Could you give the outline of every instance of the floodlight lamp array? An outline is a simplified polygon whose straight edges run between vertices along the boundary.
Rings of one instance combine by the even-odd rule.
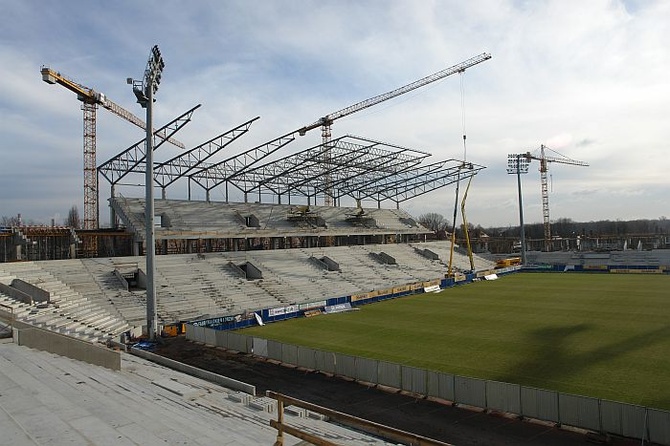
[[[525,154],[508,154],[507,173],[510,174],[524,173],[524,174],[528,173],[530,160],[526,158]]]
[[[151,50],[151,53],[147,64],[147,68],[145,71],[145,84],[153,86],[153,93],[156,92],[160,83],[162,72],[165,66],[160,50],[157,45],[154,45]]]
[[[153,94],[156,93],[161,80],[162,72],[165,66],[160,50],[157,45],[154,45],[151,50],[142,80],[135,80],[131,78],[128,78],[127,82],[133,86],[133,91],[137,99],[137,102],[145,109],[149,101],[149,97],[153,97]]]

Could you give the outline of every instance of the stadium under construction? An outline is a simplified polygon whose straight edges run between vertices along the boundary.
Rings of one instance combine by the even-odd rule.
[[[419,224],[411,215],[399,208],[402,202],[442,187],[470,179],[485,167],[455,159],[428,162],[430,154],[361,137],[346,136],[261,164],[261,160],[285,146],[294,136],[281,137],[218,163],[207,162],[214,154],[247,131],[253,119],[170,160],[155,165],[155,181],[163,190],[162,198],[155,201],[155,247],[159,280],[157,291],[162,325],[200,318],[226,316],[281,305],[302,303],[439,279],[450,273],[476,269],[491,269],[492,262],[467,257],[464,251],[451,251],[449,242],[440,242],[431,250],[423,246],[433,232]],[[90,295],[89,289],[110,291],[117,310],[127,302],[137,303],[130,315],[121,315],[114,329],[95,334],[100,337],[115,336],[130,329],[141,334],[143,287],[146,223],[146,200],[114,194],[109,201],[114,229],[79,231],[61,227],[13,228],[3,234],[4,269],[11,287],[11,277],[30,282],[27,276],[11,272],[37,270],[70,288],[75,295]],[[167,199],[167,188],[183,177],[210,192],[218,186],[227,192],[233,187],[255,201],[225,202]],[[141,142],[99,166],[99,171],[114,189],[120,180],[131,174],[146,174]],[[17,260],[71,259],[65,262],[10,262]],[[168,303],[182,287],[179,293],[180,308],[171,308]],[[79,278],[72,283],[74,271],[96,271]],[[242,303],[228,295],[236,287]],[[31,285],[41,287],[38,272]],[[242,297],[261,294],[256,301]],[[340,206],[345,201],[354,202],[355,206]],[[333,283],[346,276],[343,286]],[[31,318],[43,312],[32,310]],[[204,285],[210,297],[203,297]],[[307,290],[306,280],[315,291]],[[162,271],[169,263],[171,271]],[[362,207],[372,201],[374,206]]]
[[[162,303],[161,323],[168,324],[209,316],[218,317],[282,305],[306,303],[305,299],[323,300],[402,287],[421,288],[420,284],[483,274],[493,268],[495,261],[475,256],[467,230],[465,200],[472,179],[486,167],[464,159],[434,159],[430,153],[365,137],[349,135],[333,138],[330,127],[337,120],[468,69],[491,58],[487,52],[389,92],[372,97],[322,117],[312,123],[252,147],[239,149],[258,117],[251,118],[189,149],[174,137],[192,120],[198,104],[156,129],[149,119],[157,84],[151,73],[164,67],[158,47],[152,47],[144,81],[131,83],[140,104],[147,109],[147,124],[108,99],[105,95],[83,86],[44,66],[41,71],[44,82],[63,85],[84,101],[84,149],[85,159],[84,230],[55,226],[46,227],[14,226],[0,230],[1,259],[8,283],[4,283],[6,293],[32,305],[35,301],[10,288],[13,278],[40,289],[43,277],[38,272],[32,283],[11,271],[32,270],[25,261],[66,260],[71,263],[67,273],[48,263],[33,263],[75,294],[90,295],[91,288],[98,292],[111,286],[109,302],[123,295],[125,301],[137,302],[138,291],[144,292],[149,259],[158,253],[158,299],[169,303],[171,293],[183,285],[173,281],[174,271],[164,273],[161,283],[161,264],[188,263],[177,270],[190,270],[199,262],[208,268],[180,278],[192,289],[180,293],[180,299],[200,298],[203,290],[213,293],[203,306],[189,302],[185,312]],[[409,200],[454,184],[456,189],[451,241],[431,242],[433,233],[400,207]],[[95,112],[98,104],[136,125],[146,127],[147,136],[95,167]],[[216,275],[230,274],[255,288],[240,295],[263,294],[262,303],[246,300],[239,304],[227,294],[233,286]],[[101,230],[98,199],[103,178],[109,185],[109,227]],[[124,196],[118,191],[134,176],[145,177],[145,199]],[[134,316],[120,315],[120,323],[102,333],[115,336],[130,327],[137,332],[142,324]],[[321,292],[307,292],[303,282],[309,280],[315,289],[333,271],[348,286],[331,285]],[[321,143],[298,150],[296,140],[315,129],[321,129]],[[166,142],[185,149],[167,160],[154,160]],[[463,243],[458,247],[455,237],[456,217],[459,203],[463,220]],[[188,199],[169,199],[175,188],[186,183]],[[664,264],[652,255],[642,263],[652,268],[661,268]],[[597,265],[617,266],[626,260],[597,259]],[[71,274],[78,271],[96,271],[71,283]],[[562,262],[589,266],[590,260],[580,257]],[[193,187],[204,193],[205,201],[191,200]],[[161,190],[161,199],[153,200],[153,189]],[[212,200],[214,190],[223,200]],[[31,308],[28,315],[44,314]],[[221,160],[223,151],[234,154]],[[465,190],[459,198],[459,186]]]
[[[438,262],[427,268],[418,261],[415,267],[419,272],[403,272],[376,283],[357,284],[352,275],[353,288],[346,292],[367,292],[413,282],[438,279],[464,271],[475,272],[475,260],[469,251],[469,265],[456,266],[452,241],[448,256],[421,247],[415,251],[409,243],[425,242],[431,232],[400,208],[402,202],[452,184],[468,182],[485,167],[462,159],[434,160],[428,152],[352,135],[331,138],[331,126],[337,120],[454,74],[462,74],[468,68],[490,59],[486,52],[392,91],[378,95],[319,118],[319,120],[217,162],[223,149],[238,146],[258,118],[252,118],[166,161],[155,161],[158,150],[166,142],[185,148],[183,144],[174,138],[191,121],[200,104],[179,115],[156,130],[150,122],[157,77],[165,66],[157,45],[151,50],[144,81],[131,81],[138,102],[147,109],[147,124],[112,102],[104,95],[71,80],[54,70],[43,66],[41,72],[45,83],[59,84],[76,93],[84,106],[84,231],[53,226],[47,228],[11,227],[2,232],[3,258],[10,283],[4,284],[5,293],[33,305],[34,300],[11,288],[14,280],[29,282],[9,272],[27,265],[12,261],[70,259],[76,263],[88,259],[124,259],[111,261],[114,266],[101,276],[94,276],[92,282],[116,277],[130,300],[152,274],[153,255],[163,254],[157,266],[168,260],[167,255],[196,254],[199,260],[210,254],[246,279],[257,280],[256,287],[267,285],[272,270],[269,259],[256,259],[256,263],[230,258],[236,253],[281,251],[286,263],[296,257],[298,250],[350,248],[357,246],[373,247],[359,267],[360,270],[375,269],[370,266],[375,261],[384,265],[397,265],[391,245],[418,252],[426,262]],[[95,109],[98,105],[139,126],[144,123],[148,135],[95,168]],[[210,283],[209,288],[218,289],[208,315],[225,315],[231,304],[238,311],[257,311],[258,305],[237,307],[234,302],[222,305],[229,287],[223,283]],[[277,273],[277,282],[289,290],[266,290],[263,291],[280,304],[294,303],[311,295],[293,292],[291,281]],[[109,182],[110,229],[99,229],[99,182]],[[145,200],[123,196],[118,191],[134,175],[145,176]],[[346,262],[335,260],[324,253],[310,253],[307,258],[318,270],[341,271]],[[296,139],[315,129],[321,129],[321,143],[303,150],[293,149]],[[169,190],[187,181],[188,201],[167,199]],[[189,320],[198,315],[167,312],[160,317],[164,323]],[[205,201],[191,200],[191,187],[200,187],[205,193]],[[89,270],[102,261],[85,262],[74,269]],[[224,195],[222,203],[210,200],[215,189]],[[69,274],[54,274],[69,287]],[[161,200],[153,200],[153,188],[161,188]],[[120,319],[135,329],[139,328],[125,316]],[[184,278],[186,283],[197,283],[201,277]],[[146,276],[139,256],[146,256]],[[116,335],[123,324],[106,333]],[[287,277],[298,278],[297,271]],[[388,246],[383,251],[374,246]],[[105,289],[99,282],[96,289]]]
[[[522,268],[517,264],[499,265],[473,251],[466,229],[462,246],[456,243],[453,228],[450,240],[434,240],[434,233],[401,207],[407,201],[452,185],[463,215],[469,184],[486,166],[455,158],[436,160],[427,152],[359,136],[331,137],[331,124],[337,119],[464,70],[491,57],[485,53],[425,78],[320,118],[316,122],[221,160],[223,151],[239,146],[257,118],[251,119],[167,160],[154,160],[164,142],[176,143],[175,136],[191,119],[199,104],[157,130],[147,124],[148,136],[92,169],[95,158],[85,160],[85,230],[56,226],[13,226],[0,229],[0,317],[13,326],[15,338],[41,349],[86,360],[98,355],[98,343],[125,350],[128,339],[150,334],[156,321],[161,334],[171,336],[197,326],[228,329],[288,318],[326,313],[380,300],[433,291],[457,284],[489,279]],[[670,263],[667,253],[653,250],[624,254],[594,254],[578,252],[534,253],[528,260],[542,265],[542,254],[551,255],[550,262],[568,270],[621,271],[628,268],[650,273],[667,273]],[[207,414],[194,413],[180,429],[216,414],[215,429],[220,414],[248,422],[250,418],[225,401],[237,398],[250,407],[253,395],[238,394],[218,398]],[[173,393],[183,392],[189,387],[163,377],[146,361],[125,355],[125,367]],[[66,83],[72,91],[85,91],[85,120],[104,96],[68,80],[53,70],[43,69],[48,83]],[[340,440],[340,444],[378,444],[376,435],[353,441],[345,426],[331,434],[332,427],[322,417],[316,427],[302,427]],[[144,176],[146,190],[161,189],[161,199],[136,198],[118,191],[133,176]],[[237,444],[259,444],[272,437],[264,425],[242,429]],[[101,229],[98,203],[101,179],[109,183],[109,226]],[[309,148],[293,149],[300,135],[320,127],[323,141]],[[116,439],[133,435],[123,422],[98,423]],[[155,418],[153,434],[167,442],[175,441],[162,416]],[[124,406],[130,398],[138,414],[152,413],[148,402],[134,397],[119,400]],[[31,362],[20,359],[21,352],[6,349],[5,355],[31,369]],[[187,184],[187,199],[171,199],[175,188]],[[85,136],[85,151],[95,145],[95,128]],[[91,429],[81,435],[92,445],[97,432]],[[125,384],[113,384],[115,391],[100,390],[108,398]],[[194,200],[193,187],[204,193],[205,200]],[[16,427],[13,419],[0,420],[0,426]],[[68,375],[78,372],[53,360]],[[137,395],[154,395],[137,384]],[[266,398],[257,398],[255,404],[271,407]],[[118,106],[108,101],[101,105],[118,112]],[[209,394],[217,393],[207,385],[197,384]],[[214,439],[223,438],[219,431],[206,433]],[[200,432],[208,432],[204,422],[197,425]],[[56,418],[53,425],[72,422]],[[101,381],[117,382],[113,375]],[[225,429],[238,435],[232,424]],[[151,305],[149,288],[156,299]],[[148,314],[153,304],[156,316]]]

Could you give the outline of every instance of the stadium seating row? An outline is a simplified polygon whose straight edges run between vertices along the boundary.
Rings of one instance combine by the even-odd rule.
[[[202,237],[231,237],[265,235],[290,235],[291,233],[317,230],[324,235],[333,234],[345,234],[355,227],[357,234],[394,233],[399,234],[429,234],[433,232],[421,226],[405,211],[397,209],[364,209],[324,206],[298,206],[279,204],[205,202],[201,201],[176,200],[155,200],[155,213],[161,223],[157,229],[157,237],[190,234],[198,234]],[[110,203],[126,227],[140,238],[144,238],[144,200],[139,198],[128,198],[119,196],[112,199]],[[301,224],[300,213],[311,216],[318,216],[318,220],[323,222],[323,226],[315,227],[312,220],[307,219]],[[360,219],[351,216],[361,211]]]
[[[168,255],[156,257],[155,286],[159,319],[166,323],[226,315],[316,301],[444,277],[447,267],[449,242],[429,242],[418,245],[397,244],[193,254]],[[83,339],[96,340],[121,333],[132,327],[140,327],[146,319],[145,289],[130,287],[120,276],[144,269],[145,257],[124,257],[16,263],[0,265],[0,281],[7,284],[16,277],[50,292],[53,300],[46,308],[38,308],[18,302],[5,295],[0,296],[0,303],[13,306],[16,317],[64,333],[70,333]],[[262,277],[250,280],[240,273],[248,263],[261,272]],[[339,270],[328,270],[312,260],[325,257],[339,264]],[[428,248],[439,254],[439,259],[430,261],[419,252]],[[396,260],[393,264],[378,261],[381,253]],[[466,256],[457,253],[457,266],[468,262]],[[494,264],[478,258],[489,269]]]

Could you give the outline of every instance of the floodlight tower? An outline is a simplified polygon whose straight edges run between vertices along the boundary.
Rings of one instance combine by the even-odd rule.
[[[530,160],[523,154],[508,154],[508,161],[507,174],[517,174],[519,210],[520,228],[521,252],[521,261],[522,265],[526,265],[526,252],[525,231],[523,215],[522,190],[521,183],[521,174],[527,174],[528,172]]]
[[[154,95],[157,91],[165,65],[158,46],[154,45],[151,50],[142,80],[127,79],[127,83],[133,86],[133,92],[137,98],[137,102],[146,110],[146,155],[145,198],[145,235],[146,269],[147,284],[146,289],[147,313],[147,334],[150,340],[155,340],[158,331],[157,316],[157,310],[154,279],[155,273],[155,242],[153,176],[153,127],[152,118]]]

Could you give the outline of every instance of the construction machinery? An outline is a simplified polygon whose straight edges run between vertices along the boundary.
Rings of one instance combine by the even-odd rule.
[[[542,144],[540,148],[540,156],[533,155],[529,152],[523,155],[528,161],[535,160],[540,161],[540,169],[539,167],[541,182],[543,218],[544,230],[545,251],[552,251],[552,240],[550,223],[549,204],[548,181],[548,163],[555,163],[588,167],[588,163],[566,157],[551,149]],[[553,152],[558,156],[546,156],[547,149]]]
[[[103,94],[91,88],[82,85],[44,65],[41,69],[42,80],[50,84],[58,84],[75,93],[82,104],[84,128],[84,142],[83,146],[84,158],[84,202],[83,229],[98,229],[99,220],[97,168],[96,159],[96,111],[99,104],[114,114],[145,130],[146,126],[144,121],[127,110],[112,101]],[[155,135],[184,150],[185,145],[176,139],[169,138],[165,132],[160,132]]]
[[[454,74],[463,72],[468,68],[490,59],[491,55],[487,53],[482,53],[458,64],[420,79],[397,89],[375,96],[324,116],[317,121],[298,130],[298,132],[302,137],[309,131],[318,127],[322,129],[323,162],[328,165],[329,159],[329,145],[331,137],[331,126],[335,120],[352,114],[414,90]],[[324,202],[325,206],[333,206],[333,201],[332,192],[329,186],[329,178],[327,173],[324,178],[326,190]]]
[[[462,224],[463,232],[470,265],[470,271],[474,273],[475,269],[474,258],[472,248],[469,232],[468,222],[466,216],[465,208],[467,197],[473,177],[472,175],[468,181],[466,189],[461,202],[461,214],[463,223]],[[453,248],[453,242],[452,245]]]

